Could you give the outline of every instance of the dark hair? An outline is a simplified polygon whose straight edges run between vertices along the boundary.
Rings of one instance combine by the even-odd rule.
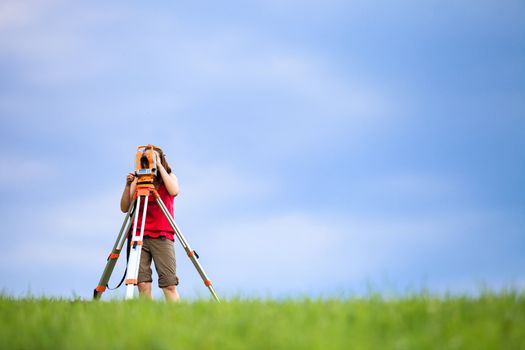
[[[154,151],[157,151],[160,157],[160,161],[162,165],[166,170],[169,175],[172,171],[171,168],[167,162],[165,154],[160,147],[154,146]],[[162,178],[159,173],[155,178],[155,179],[154,183],[156,187],[162,182]]]
[[[163,152],[161,148],[155,146],[154,149],[154,150],[158,152],[160,156],[160,159],[161,163],[166,170],[168,174],[172,172],[171,168],[168,163],[166,159],[165,153]]]

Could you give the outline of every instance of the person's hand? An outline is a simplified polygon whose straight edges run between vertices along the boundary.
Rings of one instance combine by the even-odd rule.
[[[161,158],[158,152],[159,151],[154,151],[154,152],[156,159],[157,167],[159,168],[163,168],[162,161],[161,163]]]
[[[134,173],[131,173],[131,172],[127,175],[126,180],[126,185],[129,186],[130,186],[133,181],[134,181],[135,177]]]

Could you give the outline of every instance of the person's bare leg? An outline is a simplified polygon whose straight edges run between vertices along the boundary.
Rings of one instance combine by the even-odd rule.
[[[162,288],[166,299],[167,301],[176,302],[180,301],[180,297],[176,289],[176,285],[172,285],[164,288]]]
[[[150,299],[152,299],[152,295],[151,291],[152,291],[151,287],[152,283],[150,282],[142,282],[138,284],[139,294],[141,298]]]

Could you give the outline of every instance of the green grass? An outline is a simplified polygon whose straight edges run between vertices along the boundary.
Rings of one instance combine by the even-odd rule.
[[[321,300],[298,299],[282,300],[227,300],[219,304],[209,301],[199,301],[177,304],[139,300],[102,302],[0,297],[0,348],[7,349],[266,349],[525,349],[525,294],[521,292],[485,293],[476,297],[449,296],[435,297],[423,294],[400,298],[386,299],[379,297]]]

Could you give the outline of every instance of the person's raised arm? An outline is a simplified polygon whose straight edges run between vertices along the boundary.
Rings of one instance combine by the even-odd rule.
[[[131,203],[132,197],[135,191],[136,183],[136,178],[134,174],[133,173],[129,173],[126,178],[126,184],[121,197],[120,206],[122,212],[126,213],[128,210]]]
[[[172,173],[170,174],[168,173],[160,161],[157,161],[157,166],[165,186],[168,193],[172,196],[177,196],[179,192],[179,186],[177,177]],[[157,159],[161,159],[158,156],[158,152],[157,154]]]

